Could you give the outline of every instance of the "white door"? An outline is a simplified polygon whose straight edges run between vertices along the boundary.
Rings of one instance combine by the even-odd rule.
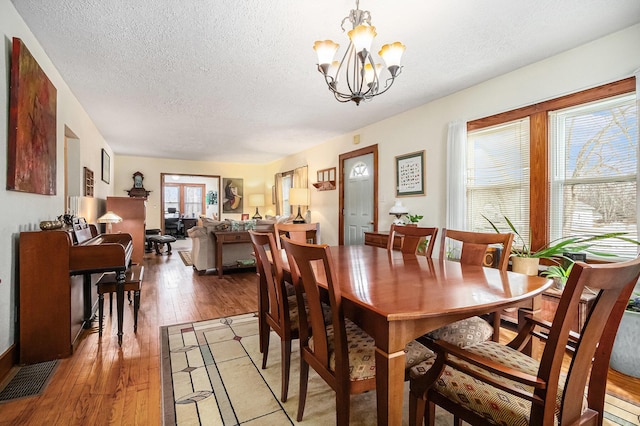
[[[344,245],[360,245],[364,244],[364,232],[373,230],[374,220],[374,198],[373,190],[374,186],[373,153],[363,155],[344,160],[344,177],[345,181],[344,192]]]

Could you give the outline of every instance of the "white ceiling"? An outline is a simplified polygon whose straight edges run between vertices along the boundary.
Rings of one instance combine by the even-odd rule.
[[[362,0],[359,8],[370,11],[378,36],[373,46],[376,52],[382,44],[399,40],[408,47],[403,58],[403,72],[389,92],[359,106],[336,102],[317,70],[313,41],[330,38],[347,48],[347,36],[341,32],[340,23],[355,6],[355,1],[249,0],[54,0],[11,0],[116,154],[183,159],[251,163],[265,163],[299,151],[346,133],[640,22],[640,0],[395,0]]]

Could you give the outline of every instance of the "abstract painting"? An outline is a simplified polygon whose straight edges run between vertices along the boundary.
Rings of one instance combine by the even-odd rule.
[[[7,189],[17,191],[48,195],[56,195],[56,115],[57,91],[24,44],[19,38],[13,38],[11,73],[7,181]]]

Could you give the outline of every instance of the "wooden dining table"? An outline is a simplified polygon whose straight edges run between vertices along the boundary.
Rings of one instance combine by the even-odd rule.
[[[404,347],[410,341],[440,327],[468,317],[490,313],[510,306],[526,306],[535,307],[534,299],[552,284],[553,280],[478,266],[465,265],[454,261],[434,259],[363,245],[359,246],[330,246],[331,254],[341,291],[345,314],[375,339],[377,410],[378,425],[400,425],[402,420],[405,361]],[[286,271],[289,264],[283,254]]]

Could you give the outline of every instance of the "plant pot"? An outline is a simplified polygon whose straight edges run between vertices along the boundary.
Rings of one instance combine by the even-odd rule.
[[[539,258],[533,258],[513,256],[512,258],[512,271],[515,272],[520,273],[531,276],[537,276],[538,274]]]
[[[619,372],[632,377],[640,378],[640,353],[637,346],[637,337],[640,332],[640,312],[625,311],[622,318],[617,332],[610,359],[610,367]]]

